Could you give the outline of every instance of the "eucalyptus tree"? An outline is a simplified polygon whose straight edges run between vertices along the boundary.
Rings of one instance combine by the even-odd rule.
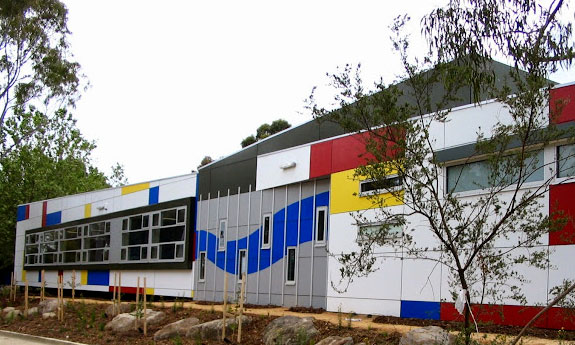
[[[547,8],[537,2],[525,0],[455,0],[423,17],[422,31],[428,43],[428,53],[421,58],[411,58],[409,40],[403,32],[408,16],[398,17],[392,26],[394,47],[404,67],[401,83],[393,85],[377,83],[374,89],[366,89],[358,68],[347,65],[340,71],[329,75],[339,109],[334,111],[318,106],[312,90],[308,105],[317,121],[334,121],[350,132],[369,132],[364,136],[368,165],[357,167],[354,177],[371,180],[375,188],[403,202],[402,208],[385,207],[385,200],[378,195],[368,196],[377,210],[375,218],[359,213],[353,214],[359,224],[373,222],[382,225],[363,234],[358,251],[336,254],[342,264],[341,279],[349,283],[378,269],[375,247],[385,245],[403,248],[405,254],[418,258],[437,261],[449,270],[451,289],[455,299],[461,292],[467,303],[464,308],[466,344],[470,341],[470,303],[480,303],[488,297],[494,302],[508,297],[525,303],[521,288],[523,275],[519,265],[546,267],[547,258],[542,239],[549,232],[562,228],[566,221],[565,215],[543,213],[542,200],[549,190],[556,169],[568,168],[562,163],[545,163],[540,150],[549,143],[575,137],[575,133],[554,125],[555,112],[549,113],[549,74],[561,67],[570,67],[575,57],[571,21],[562,16],[567,9],[565,1],[550,1]],[[478,132],[473,151],[457,168],[450,171],[449,183],[444,185],[445,167],[438,154],[431,126],[450,120],[450,107],[458,98],[463,87],[470,87],[475,102],[488,98],[496,99],[508,113],[508,120]],[[471,200],[459,194],[467,171],[478,168],[485,172],[481,181],[470,181],[482,192]],[[505,79],[498,79],[493,69],[492,55],[511,64]],[[421,227],[433,234],[434,242],[420,243],[416,234]],[[404,228],[401,241],[390,241],[398,224]],[[388,178],[392,173],[402,180],[402,189]],[[529,256],[516,250],[530,247]],[[498,247],[497,242],[513,243],[505,248]],[[537,174],[539,183],[530,183]],[[442,90],[442,97],[437,97],[437,90]]]

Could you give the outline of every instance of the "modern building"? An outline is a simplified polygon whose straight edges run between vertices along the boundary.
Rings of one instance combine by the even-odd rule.
[[[76,195],[18,206],[15,270],[20,284],[26,279],[33,285],[38,285],[40,269],[47,270],[48,286],[55,286],[58,273],[68,280],[74,269],[80,283],[77,289],[110,291],[114,272],[123,272],[122,292],[135,291],[135,277],[147,276],[152,294],[191,297],[198,300],[222,301],[224,293],[224,277],[228,276],[228,295],[234,296],[246,272],[247,303],[315,307],[337,311],[443,320],[453,320],[461,317],[455,310],[447,269],[431,261],[422,260],[387,246],[378,247],[378,271],[364,278],[358,278],[343,292],[339,292],[339,255],[358,249],[359,228],[370,223],[358,224],[352,213],[359,210],[367,220],[375,218],[375,210],[362,189],[365,182],[354,176],[354,169],[366,163],[363,134],[346,134],[334,123],[311,121],[267,138],[202,168],[195,174],[130,186]],[[478,321],[522,325],[538,312],[550,298],[549,290],[575,275],[575,267],[569,263],[575,251],[575,233],[575,227],[569,222],[562,231],[551,233],[542,241],[550,262],[545,269],[520,267],[526,280],[522,283],[527,299],[525,306],[508,297],[498,302],[485,300],[483,308],[473,309]],[[495,123],[508,121],[511,117],[505,106],[493,99],[474,104],[469,98],[453,106],[447,121],[433,124],[431,135],[435,150],[444,163],[445,176],[464,162],[480,128],[487,132]],[[554,178],[553,185],[541,202],[541,211],[548,215],[551,205],[575,216],[575,203],[571,200],[575,186],[566,174],[575,173],[575,168],[556,176],[553,169],[542,169],[525,188],[535,187],[540,180]],[[551,105],[559,98],[568,101],[557,121],[567,125],[575,120],[575,84],[557,85],[551,92]],[[536,324],[541,327],[575,329],[575,319],[569,315],[569,310],[556,307]],[[575,146],[566,140],[546,145],[538,154],[542,162],[553,163],[563,152],[575,152]],[[457,192],[459,197],[472,201],[482,192],[469,183]],[[427,229],[418,226],[414,235],[423,244],[436,241]],[[401,209],[403,201],[383,195],[385,207]],[[502,249],[510,244],[504,241],[496,244]],[[524,248],[522,253],[529,256],[529,248]],[[452,183],[446,178],[440,185]]]

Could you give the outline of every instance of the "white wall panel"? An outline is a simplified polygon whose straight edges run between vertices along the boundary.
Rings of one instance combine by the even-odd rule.
[[[412,257],[404,257],[402,271],[402,287],[401,300],[440,302],[441,280],[441,264],[435,261]],[[440,252],[428,252],[424,254],[431,259],[440,259]]]
[[[63,223],[76,220],[83,219],[84,217],[85,210],[84,206],[77,206],[79,207],[68,208],[70,209],[65,209],[62,211],[62,215],[61,222]]]
[[[332,283],[337,289],[341,290],[346,288],[346,282],[340,282],[341,277],[339,271],[340,265],[335,258],[331,257],[329,259],[328,291],[327,293],[330,297],[353,298],[364,298],[385,299],[400,300],[401,296],[401,269],[402,261],[400,257],[388,257],[384,259],[378,259],[374,266],[379,269],[372,273],[367,277],[355,278],[352,284],[347,287],[347,291],[340,293],[332,288]]]
[[[563,280],[568,279],[573,280],[575,277],[575,266],[573,262],[575,255],[575,245],[558,245],[558,246],[549,246],[549,253],[550,265],[548,283],[548,289],[551,289],[562,284]]]
[[[285,150],[270,154],[258,156],[257,161],[257,170],[256,183],[258,190],[267,189],[278,186],[285,185],[309,179],[310,161],[310,145],[306,146]],[[286,166],[295,163],[295,166],[287,169],[282,169],[281,166]]]
[[[194,176],[184,179],[161,181],[159,187],[159,203],[163,202],[185,198],[193,197],[196,193],[196,179],[195,174]]]
[[[480,106],[468,107],[457,109],[448,115],[448,119],[445,123],[445,147],[449,147],[459,145],[476,142],[478,132],[482,132],[487,137],[492,136],[492,129],[495,124],[500,123],[506,124],[511,123],[512,120],[507,109],[501,103],[495,102],[490,102]]]
[[[30,218],[37,217],[42,217],[42,215],[43,203],[41,202],[30,203],[30,212],[29,216]]]
[[[63,199],[62,204],[63,210],[69,209],[82,206],[87,203],[86,200],[88,196],[89,193],[85,193],[81,194],[68,196],[61,198]]]
[[[192,290],[192,270],[156,270],[155,273],[155,283],[154,287],[157,289],[173,289],[175,288],[185,290]]]
[[[47,205],[47,210],[46,212],[47,214],[57,212],[62,210],[63,202],[63,198],[56,198],[58,199],[54,199],[48,200]]]
[[[327,297],[327,311],[334,312],[340,311],[344,313],[349,313],[353,312],[365,314],[382,315],[400,317],[401,302],[397,300],[369,299],[354,298],[334,297]]]
[[[149,205],[149,189],[144,190],[140,191],[123,195],[115,200],[114,204],[116,211],[124,210],[134,208],[145,206]]]

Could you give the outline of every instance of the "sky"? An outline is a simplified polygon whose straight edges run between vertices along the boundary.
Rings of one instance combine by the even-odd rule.
[[[72,111],[84,136],[95,141],[98,147],[93,153],[93,163],[101,170],[109,174],[116,161],[123,165],[130,184],[190,173],[207,154],[215,160],[241,150],[240,141],[256,131],[259,125],[281,118],[295,126],[311,120],[311,114],[304,109],[304,102],[314,86],[322,87],[327,83],[326,72],[335,72],[338,66],[361,63],[365,82],[370,83],[381,78],[389,84],[401,73],[401,66],[391,47],[389,26],[397,15],[408,13],[412,19],[410,30],[414,45],[423,47],[419,32],[419,18],[444,2],[435,0],[381,1],[359,0],[353,1],[325,0],[264,1],[104,0],[62,0],[68,8],[71,50],[90,84]],[[553,79],[560,82],[573,81],[575,73],[571,70],[555,74]]]

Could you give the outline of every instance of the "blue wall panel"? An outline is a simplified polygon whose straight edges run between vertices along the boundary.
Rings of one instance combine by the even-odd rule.
[[[54,225],[62,223],[61,222],[61,211],[57,211],[59,212],[50,213],[46,215],[46,226]]]
[[[87,273],[87,283],[88,285],[92,285],[109,286],[109,271],[94,271],[88,270]]]
[[[159,200],[159,186],[157,186],[149,189],[149,205],[151,205],[158,204]]]
[[[27,220],[27,209],[28,205],[22,205],[17,207],[17,221]]]
[[[405,318],[414,318],[423,319],[440,320],[440,302],[433,302],[411,301],[401,301],[401,308],[400,317]]]

